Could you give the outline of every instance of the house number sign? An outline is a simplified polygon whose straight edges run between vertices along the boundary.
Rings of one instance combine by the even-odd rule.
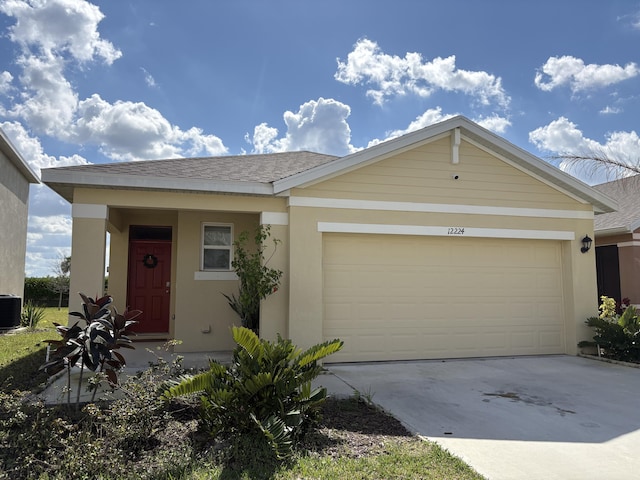
[[[465,228],[463,227],[449,227],[447,231],[447,234],[450,235],[464,235],[465,231]]]

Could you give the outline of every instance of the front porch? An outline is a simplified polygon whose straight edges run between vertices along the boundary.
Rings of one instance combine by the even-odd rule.
[[[139,338],[148,341],[174,339],[183,342],[175,346],[175,352],[209,352],[230,351],[234,346],[229,329],[240,322],[223,295],[237,294],[238,278],[230,265],[226,268],[207,265],[206,228],[228,228],[228,259],[233,258],[233,243],[243,231],[253,232],[260,225],[270,225],[272,237],[280,240],[276,253],[270,260],[270,266],[286,271],[288,263],[288,216],[284,199],[249,198],[236,196],[163,194],[150,198],[137,192],[125,192],[115,197],[109,191],[109,204],[104,190],[75,192],[80,202],[73,204],[73,222],[71,292],[82,292],[92,297],[102,295],[105,269],[109,276],[108,293],[114,300],[114,304],[120,312],[128,308],[141,310]],[[272,340],[279,334],[286,338],[288,334],[288,275],[284,275],[280,290],[261,304],[261,337]],[[70,295],[70,311],[79,311],[81,306],[80,296]],[[273,207],[273,211],[264,211],[264,207]]]

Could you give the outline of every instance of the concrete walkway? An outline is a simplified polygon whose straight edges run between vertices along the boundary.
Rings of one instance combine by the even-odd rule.
[[[436,442],[466,462],[490,480],[542,479],[547,480],[624,480],[640,478],[640,370],[584,358],[565,356],[484,359],[329,365],[329,371],[355,391],[372,396],[373,402],[392,414],[406,425],[410,430]]]
[[[179,356],[183,357],[182,366],[188,369],[199,369],[207,367],[211,358],[223,363],[230,363],[232,358],[232,352],[204,352],[186,353],[174,352],[172,347],[167,349],[164,342],[136,342],[134,351],[126,349],[120,350],[128,363],[120,375],[120,382],[125,381],[126,376],[132,376],[149,368],[150,364],[155,363],[160,359],[170,363]],[[322,386],[327,388],[329,395],[340,397],[347,397],[354,394],[353,389],[330,372],[326,372],[313,381],[313,387]],[[53,380],[41,395],[46,404],[66,403],[67,399],[67,374],[61,373]],[[72,375],[71,388],[71,400],[75,401],[77,393],[77,384],[79,377],[79,370],[77,367]],[[90,402],[93,394],[86,387],[87,383],[84,379],[80,394],[80,402]],[[96,395],[99,399],[101,393],[109,392],[109,398],[115,397],[118,393],[112,394],[110,388],[106,387],[98,390]],[[85,372],[85,379],[91,376],[92,372]]]

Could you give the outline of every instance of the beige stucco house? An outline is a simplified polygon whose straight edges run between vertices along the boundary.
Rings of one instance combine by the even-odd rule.
[[[632,305],[640,305],[640,174],[632,177],[628,177],[594,186],[596,190],[615,200],[619,206],[617,211],[597,216],[595,220],[595,232],[596,258],[598,285],[598,294],[607,296],[620,301],[628,297]]]
[[[260,335],[271,340],[280,334],[303,347],[335,337],[344,340],[344,348],[331,361],[364,361],[514,355],[575,353],[577,341],[592,338],[583,321],[597,311],[594,251],[581,252],[581,238],[594,232],[594,214],[613,211],[617,206],[611,199],[465,118],[459,116],[341,158],[307,152],[153,161],[44,169],[43,181],[73,204],[73,227],[71,291],[101,292],[105,257],[105,233],[110,233],[109,291],[118,306],[147,304],[142,330],[148,338],[167,337],[184,341],[178,351],[212,351],[233,349],[229,327],[238,320],[221,293],[235,293],[238,281],[229,266],[233,240],[241,232],[266,223],[281,242],[270,264],[285,272],[282,287],[262,303]]]
[[[0,295],[12,295],[22,298],[24,290],[25,264],[27,237],[28,207],[30,184],[36,184],[40,183],[39,179],[0,128],[0,291]]]

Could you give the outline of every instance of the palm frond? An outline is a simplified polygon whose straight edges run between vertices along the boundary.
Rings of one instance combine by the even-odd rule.
[[[321,344],[314,345],[306,351],[300,354],[296,363],[300,366],[305,366],[311,363],[319,360],[339,351],[343,345],[343,341],[336,339],[334,340],[325,342]]]

